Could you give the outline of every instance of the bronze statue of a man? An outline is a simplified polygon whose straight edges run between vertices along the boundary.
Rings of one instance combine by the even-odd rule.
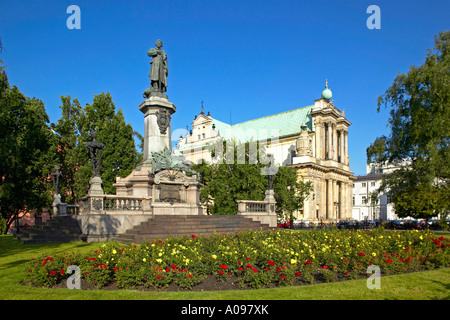
[[[156,48],[151,48],[148,52],[148,56],[152,57],[152,61],[150,62],[151,66],[149,76],[151,80],[151,85],[150,92],[156,92],[163,93],[167,91],[167,81],[168,71],[167,56],[165,52],[161,49],[163,45],[162,40],[157,40],[155,44]]]

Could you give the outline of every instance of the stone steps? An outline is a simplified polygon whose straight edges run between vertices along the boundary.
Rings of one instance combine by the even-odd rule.
[[[268,225],[240,216],[207,216],[185,215],[161,215],[152,217],[133,228],[127,230],[124,234],[114,237],[114,240],[124,243],[140,243],[143,241],[157,239],[165,239],[171,237],[178,237],[196,235],[227,234],[234,233],[247,230],[266,231],[270,229]]]
[[[27,229],[15,234],[16,238],[23,244],[38,243],[69,242],[78,241],[82,241],[82,237],[81,230],[76,219],[70,216],[58,216],[49,220],[43,225],[30,228]]]

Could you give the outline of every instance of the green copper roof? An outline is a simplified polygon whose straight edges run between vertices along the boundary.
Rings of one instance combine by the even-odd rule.
[[[301,126],[306,125],[309,131],[312,131],[312,121],[310,113],[314,106],[314,105],[304,107],[276,114],[232,125],[227,124],[212,118],[212,124],[215,124],[215,128],[219,131],[221,136],[226,139],[229,139],[233,137],[242,142],[254,140],[270,139],[270,137],[276,135],[280,138],[299,134],[301,131]]]

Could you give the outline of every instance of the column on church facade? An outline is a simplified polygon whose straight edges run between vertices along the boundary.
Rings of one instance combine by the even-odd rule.
[[[320,206],[319,219],[326,219],[327,215],[327,181],[328,180],[324,179],[320,182],[322,183],[322,188]]]
[[[338,162],[343,163],[345,162],[345,158],[344,153],[345,155],[344,148],[344,130],[341,129],[340,132],[339,139],[340,139],[339,143],[340,151],[339,149],[340,161]]]
[[[342,181],[340,184],[340,187],[341,189],[339,203],[340,219],[345,219],[346,217],[346,191],[347,193],[346,183]]]
[[[328,150],[328,155],[327,159],[332,159],[333,157],[332,137],[332,127],[331,122],[328,122],[327,126],[328,130],[328,138],[327,136],[328,142],[327,140],[328,144],[327,148]]]
[[[349,132],[345,131],[345,137],[344,142],[345,140],[344,147],[345,145],[344,150],[344,161],[343,163],[347,165],[349,165],[348,152],[348,133]]]
[[[337,216],[337,208],[336,204],[338,201],[338,187],[337,182],[336,180],[332,180],[332,193],[333,191],[332,204],[333,206],[331,219],[335,220]]]
[[[333,205],[333,188],[332,179],[328,179],[327,182],[327,214],[326,218],[328,219],[332,219]]]
[[[321,157],[321,139],[320,135],[321,129],[321,123],[316,123],[315,132],[315,150],[314,154],[315,158],[320,159]]]
[[[336,125],[337,124],[333,123],[332,128],[333,128],[332,132],[333,142],[333,160],[337,161],[338,159],[337,154],[338,156],[337,143],[337,132]]]

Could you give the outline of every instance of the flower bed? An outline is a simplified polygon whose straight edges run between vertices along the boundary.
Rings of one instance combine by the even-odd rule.
[[[114,242],[103,244],[99,249],[87,255],[79,252],[70,252],[34,259],[27,264],[28,283],[41,286],[53,287],[60,285],[71,275],[65,272],[70,264],[80,267],[82,281],[96,288],[104,287],[157,289],[175,286],[180,289],[195,289],[208,279],[212,279],[219,284],[232,281],[236,288],[257,288],[360,278],[368,276],[366,272],[369,265],[377,265],[384,275],[431,269],[450,265],[449,240],[429,232],[409,231],[388,231],[381,229],[362,231],[331,229],[333,230],[314,230],[306,232],[276,231],[263,232],[247,231],[232,235],[190,236],[151,241],[137,245],[125,245]]]

